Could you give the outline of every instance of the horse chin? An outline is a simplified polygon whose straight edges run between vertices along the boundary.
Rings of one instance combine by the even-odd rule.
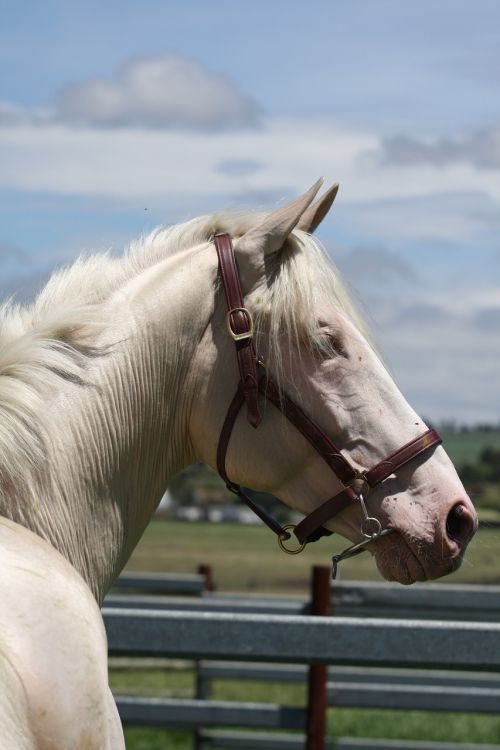
[[[404,585],[410,585],[418,581],[424,581],[428,578],[423,567],[414,554],[407,549],[404,553],[399,552],[397,557],[387,557],[379,552],[376,555],[376,563],[379,571],[384,578],[389,581],[394,581]]]
[[[460,567],[463,556],[463,550],[458,554],[446,558],[434,554],[425,542],[406,539],[404,533],[396,532],[380,540],[373,551],[378,570],[387,581],[395,581],[404,585],[436,579],[454,572]]]

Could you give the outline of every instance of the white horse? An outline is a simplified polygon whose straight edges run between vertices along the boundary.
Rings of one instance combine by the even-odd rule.
[[[229,232],[233,237],[246,307],[255,322],[254,343],[274,380],[339,446],[352,465],[363,470],[422,433],[425,426],[401,395],[375,351],[336,273],[310,234],[331,206],[336,188],[313,204],[319,182],[307,194],[267,216],[207,216],[151,234],[118,260],[98,254],[55,274],[30,308],[5,305],[0,314],[0,745],[4,750],[116,750],[124,747],[122,729],[107,683],[106,641],[99,605],[138,542],[172,476],[198,459],[215,467],[218,438],[239,376],[213,241],[214,232]],[[378,566],[385,577],[405,583],[443,576],[456,568],[477,524],[474,510],[442,446],[410,462],[374,490],[367,502],[370,513],[394,531],[371,545]],[[271,492],[306,515],[343,487],[322,458],[278,410],[258,396],[263,420],[256,430],[239,414],[229,443],[225,466],[232,482]],[[353,503],[325,525],[355,542],[360,541],[358,503]]]

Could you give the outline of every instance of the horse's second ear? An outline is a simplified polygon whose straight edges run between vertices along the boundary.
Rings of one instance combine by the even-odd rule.
[[[319,200],[308,207],[301,217],[297,225],[298,228],[312,234],[322,221],[329,211],[336,197],[339,187],[338,183],[335,183],[329,190],[325,192]]]
[[[262,267],[263,258],[280,250],[291,232],[297,226],[314,199],[323,182],[322,177],[303,195],[268,215],[263,222],[251,229],[238,240],[235,247],[239,258],[251,267],[258,269]]]

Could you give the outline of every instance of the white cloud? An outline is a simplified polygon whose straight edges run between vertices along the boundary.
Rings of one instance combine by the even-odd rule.
[[[418,275],[413,266],[401,256],[382,247],[369,245],[371,246],[359,246],[347,249],[343,251],[338,250],[336,254],[336,262],[342,273],[354,281],[361,279],[366,279],[370,287],[383,288],[387,282],[400,284],[407,282],[414,284],[417,280]]]
[[[463,162],[472,164],[481,169],[500,170],[500,126],[473,132],[454,139],[450,138],[422,138],[404,135],[397,135],[384,138],[377,155],[382,163],[392,164],[402,167],[414,164],[429,164],[439,167],[450,164]]]
[[[237,178],[250,176],[261,170],[265,166],[263,163],[256,160],[242,159],[236,159],[234,158],[221,161],[216,167],[216,171],[229,176]]]
[[[500,359],[495,337],[500,330],[500,289],[486,266],[481,276],[473,278],[463,269],[459,283],[449,284],[450,269],[441,264],[433,267],[433,282],[430,286],[425,260],[419,260],[418,250],[400,255],[380,247],[357,247],[334,253],[348,283],[355,289],[355,296],[366,316],[383,354],[405,395],[419,413],[436,421],[447,419],[453,416],[464,422],[497,422],[500,416],[500,404],[498,400],[498,384],[500,377]],[[480,265],[486,254],[475,254],[476,262]],[[450,261],[454,254],[450,248]]]
[[[404,170],[398,181],[390,170],[380,169],[380,180],[387,179],[387,183],[378,194],[370,200],[355,202],[346,208],[346,214],[359,222],[365,233],[375,241],[407,241],[447,245],[460,244],[474,244],[486,234],[500,236],[500,197],[488,174],[482,183],[472,167],[462,170],[451,170],[448,176],[440,169],[433,170],[415,165]],[[421,194],[414,194],[412,189],[416,184],[420,184]],[[383,197],[383,193],[389,191],[392,187],[394,195]],[[428,174],[428,182],[422,177],[423,173]],[[412,185],[406,190],[408,181]],[[475,182],[475,189],[470,188]]]
[[[176,192],[234,195],[243,191],[272,191],[286,187],[293,191],[302,190],[321,173],[350,177],[357,154],[375,143],[373,137],[341,131],[329,122],[302,120],[269,119],[263,128],[254,131],[202,132],[112,129],[76,129],[58,123],[42,128],[26,126],[0,129],[0,153],[2,160],[0,187],[59,192],[76,195],[139,196]],[[261,163],[263,168],[240,175],[220,169],[220,164],[232,160]]]
[[[498,381],[500,377],[500,364],[497,347],[492,346],[492,331],[485,328],[479,329],[476,321],[465,314],[435,314],[430,310],[426,321],[420,309],[412,321],[409,314],[405,321],[395,315],[392,323],[379,329],[379,339],[390,364],[404,388],[405,394],[418,411],[437,420],[446,419],[453,415],[458,415],[460,420],[466,422],[497,422],[500,415],[500,406],[498,400]]]
[[[63,123],[68,125],[95,128],[134,128],[168,130],[180,129],[209,131],[254,128],[260,123],[260,107],[246,96],[225,76],[210,73],[193,60],[172,53],[131,61],[123,65],[115,78],[98,78],[66,85],[59,93],[53,106],[42,109],[29,108],[0,102],[0,126],[37,125]]]
[[[478,330],[496,334],[500,334],[500,306],[495,307],[488,307],[479,309],[476,314],[474,320],[474,324]]]
[[[500,181],[496,172],[482,170],[471,164],[456,164],[438,168],[428,164],[411,164],[404,169],[382,164],[366,154],[374,152],[381,142],[376,135],[342,129],[329,119],[272,117],[263,120],[262,127],[255,130],[222,132],[164,131],[139,128],[78,129],[59,123],[47,124],[43,127],[27,125],[0,128],[1,187],[66,193],[76,195],[145,196],[172,192],[227,195],[228,199],[243,192],[283,191],[283,185],[291,192],[301,191],[321,173],[341,182],[341,198],[344,204],[366,204],[366,220],[376,232],[382,222],[384,233],[404,231],[432,234],[429,225],[447,226],[443,239],[452,234],[463,236],[469,210],[457,216],[456,207],[449,202],[445,222],[435,198],[463,193],[465,202],[476,195],[475,218],[467,231],[476,232],[479,203],[484,199],[496,207],[500,202]],[[259,169],[221,170],[220,164],[259,164]],[[409,199],[422,201],[422,214],[412,206],[413,225],[406,209]],[[383,201],[393,202],[383,210]],[[394,212],[394,222],[386,221]]]
[[[29,108],[6,102],[0,102],[0,128],[25,126],[50,125],[54,120],[54,112],[49,108]]]
[[[65,122],[102,127],[140,127],[165,129],[180,128],[191,128],[203,130],[216,130],[255,126],[259,119],[259,107],[245,96],[224,76],[209,73],[194,61],[172,53],[156,57],[132,61],[122,66],[116,79],[99,79],[73,84],[65,87],[57,98],[57,112],[60,119]]]
[[[341,183],[341,192],[321,236],[340,239],[355,249],[333,252],[371,318],[377,321],[373,327],[406,394],[418,410],[437,419],[458,415],[461,420],[498,420],[498,347],[491,344],[499,316],[484,309],[500,309],[500,293],[497,280],[486,268],[479,274],[471,271],[469,248],[488,247],[492,255],[500,232],[500,181],[496,172],[465,161],[436,164],[416,161],[403,166],[384,163],[374,157],[382,142],[375,134],[339,128],[331,119],[266,117],[259,128],[221,132],[186,129],[170,130],[143,128],[77,128],[61,123],[12,125],[0,128],[0,188],[78,197],[89,196],[104,202],[148,206],[163,221],[179,220],[205,211],[256,204],[266,208],[303,190],[322,174]],[[449,248],[449,259],[441,257],[441,277],[421,254],[425,247],[440,245],[443,257]],[[459,246],[470,261],[454,274],[453,248]],[[486,253],[476,257],[474,268],[486,258]],[[395,250],[404,246],[403,255]]]

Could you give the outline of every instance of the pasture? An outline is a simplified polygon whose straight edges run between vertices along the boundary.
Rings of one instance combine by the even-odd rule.
[[[500,449],[500,428],[484,429],[472,428],[466,431],[458,431],[450,430],[445,428],[440,431],[443,441],[446,450],[453,462],[458,467],[465,463],[474,463],[478,458],[480,453],[484,448],[488,447]]]
[[[330,538],[309,546],[301,556],[289,557],[280,553],[272,536],[261,526],[224,525],[157,521],[149,526],[128,567],[132,570],[194,572],[199,562],[212,565],[218,590],[262,593],[305,594],[308,590],[311,565],[327,563],[331,553],[338,550],[342,542]],[[364,709],[330,709],[328,713],[328,733],[333,736],[372,737],[455,742],[496,743],[500,735],[500,717],[472,714],[464,715],[410,711],[379,711]],[[168,669],[127,670],[118,660],[111,660],[110,680],[113,690],[129,693],[185,697],[193,697],[195,689],[195,675],[191,663],[182,661],[169,664]],[[460,571],[446,578],[443,582],[499,583],[498,555],[500,531],[492,529],[481,529],[468,551],[466,560]],[[282,683],[222,681],[214,682],[213,698],[223,700],[262,701],[293,705],[304,705],[306,686]],[[127,750],[187,750],[192,748],[192,736],[190,732],[135,728],[126,728]],[[344,563],[340,573],[343,579],[381,580],[370,556],[366,554]]]
[[[475,714],[435,713],[411,711],[385,711],[350,709],[328,709],[328,734],[332,736],[419,740],[440,741],[457,744],[465,742],[491,744],[497,743],[500,736],[500,717]],[[175,671],[152,672],[148,670],[138,674],[119,671],[111,672],[111,684],[113,689],[131,692],[138,689],[139,680],[141,692],[159,695],[188,697],[194,695],[194,672],[179,669]],[[214,698],[224,700],[266,701],[290,705],[304,705],[307,687],[282,683],[271,684],[230,681],[215,683]],[[188,732],[137,728],[126,728],[125,733],[128,750],[192,750],[192,734]]]
[[[218,590],[254,593],[273,593],[305,595],[308,591],[311,565],[328,563],[330,555],[339,551],[345,543],[334,536],[311,545],[300,555],[291,557],[279,552],[273,535],[261,525],[190,523],[175,521],[155,521],[149,525],[127,568],[131,570],[150,571],[193,572],[201,562],[212,566]],[[485,715],[339,708],[328,710],[328,733],[333,736],[372,737],[395,739],[482,743],[496,743],[500,735],[500,718]],[[128,670],[118,666],[120,661],[113,660],[110,675],[112,688],[116,691],[172,697],[192,697],[195,693],[195,673],[190,662],[171,663],[167,669]],[[462,568],[443,582],[500,584],[498,553],[500,547],[500,529],[481,528],[469,547]],[[305,705],[307,686],[299,684],[220,680],[214,682],[213,699],[223,700],[272,702],[290,705]],[[128,727],[125,731],[128,750],[191,750],[193,743],[191,732]],[[444,437],[447,450],[456,464],[475,460],[485,446],[500,446],[500,430],[491,431],[471,430],[467,432],[445,432]],[[343,562],[339,575],[345,580],[382,580],[369,554]]]
[[[302,554],[294,556],[285,555],[279,549],[273,534],[261,525],[191,523],[175,521],[157,521],[150,524],[127,566],[128,570],[149,571],[194,572],[199,563],[212,565],[218,589],[229,591],[293,594],[304,594],[308,590],[310,570],[313,565],[329,564],[330,556],[345,547],[345,541],[334,536],[309,545]],[[500,530],[482,528],[470,544],[461,568],[443,581],[460,583],[500,583],[500,569],[498,565],[498,553],[500,546]],[[382,580],[369,554],[365,553],[357,558],[343,562],[339,574],[344,580]]]

